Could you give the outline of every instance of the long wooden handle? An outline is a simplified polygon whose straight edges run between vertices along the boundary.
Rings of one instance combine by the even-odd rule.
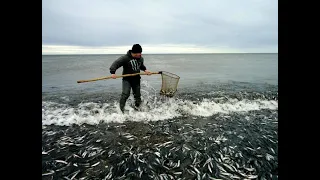
[[[85,80],[80,80],[76,82],[78,83],[90,82],[95,81],[108,79],[112,79],[112,77],[110,76],[105,76],[107,77],[102,77],[93,79]],[[128,74],[116,76],[116,78],[126,77],[140,75],[149,75],[146,73],[137,73],[133,74]],[[161,74],[161,70],[160,72],[151,72],[151,74]]]

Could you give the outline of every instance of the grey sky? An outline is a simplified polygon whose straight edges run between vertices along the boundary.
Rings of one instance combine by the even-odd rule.
[[[224,47],[235,49],[248,49],[252,48],[263,49],[269,49],[277,53],[278,41],[278,1],[268,0],[201,0],[197,1],[193,0],[93,0],[43,0],[42,15],[42,39],[43,45],[93,46],[130,46],[135,43],[156,45],[159,44],[191,44],[209,48]]]

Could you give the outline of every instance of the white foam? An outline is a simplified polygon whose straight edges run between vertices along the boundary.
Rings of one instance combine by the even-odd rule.
[[[121,123],[127,120],[134,121],[156,121],[175,118],[175,117],[188,116],[198,116],[207,117],[219,113],[228,114],[232,112],[247,112],[253,110],[270,109],[275,111],[278,107],[278,102],[273,100],[249,100],[245,99],[240,101],[236,99],[229,99],[229,101],[223,103],[219,103],[209,99],[205,99],[199,102],[193,102],[189,100],[175,99],[168,99],[164,102],[157,101],[156,99],[151,102],[147,99],[151,105],[148,109],[144,103],[142,106],[142,112],[134,111],[129,105],[130,101],[133,101],[131,96],[127,102],[126,109],[130,111],[126,114],[122,114],[119,108],[118,101],[111,104],[105,103],[82,103],[75,107],[71,107],[65,104],[61,104],[50,102],[43,102],[42,119],[43,126],[52,124],[59,125],[81,124],[85,123],[94,125],[100,122],[119,122]]]

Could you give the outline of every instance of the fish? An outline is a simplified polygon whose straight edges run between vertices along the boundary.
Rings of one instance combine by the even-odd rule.
[[[180,160],[178,160],[178,162],[175,167],[180,167]]]
[[[81,158],[81,157],[76,154],[73,154],[74,157]]]
[[[99,164],[101,163],[99,162],[96,163],[90,166],[93,167],[94,167],[98,165]]]
[[[267,153],[266,154],[266,159],[269,161],[274,159],[275,158],[271,155]]]
[[[74,176],[73,180],[78,179],[127,179],[131,178],[146,179],[178,179],[182,180],[191,179],[233,179],[237,180],[254,178],[263,171],[261,178],[269,179],[272,169],[278,166],[276,155],[277,144],[273,144],[268,138],[274,141],[278,140],[271,128],[276,128],[275,124],[267,123],[267,125],[259,126],[261,122],[267,122],[264,116],[260,117],[261,111],[249,111],[244,113],[231,111],[229,119],[225,121],[225,113],[215,113],[206,120],[200,117],[196,117],[196,122],[182,111],[182,118],[173,118],[174,120],[153,121],[139,122],[129,120],[136,117],[131,116],[123,122],[103,122],[97,126],[84,124],[67,127],[49,126],[43,131],[42,152],[43,175],[50,173],[45,178],[49,179],[58,176],[62,179],[70,179]],[[245,115],[258,120],[248,122],[244,120]],[[127,128],[118,129],[114,127],[127,123]],[[47,136],[45,131],[58,132],[51,136]],[[113,109],[105,109],[105,113],[109,114]],[[165,108],[159,102],[155,107]],[[254,137],[257,133],[261,133],[258,139]],[[243,135],[245,142],[237,137]],[[74,174],[76,170],[81,170],[78,174]],[[55,159],[60,160],[65,162],[56,162]],[[272,138],[266,135],[271,134]],[[247,96],[242,98],[246,100]],[[183,123],[191,123],[186,125]]]
[[[55,173],[55,171],[51,170],[48,172],[41,175],[44,176],[50,175]]]
[[[77,171],[72,174],[74,174],[71,178],[71,180],[75,178],[76,176],[80,171],[80,170]]]
[[[274,152],[273,148],[270,148],[273,153],[274,154],[275,154],[275,150]]]
[[[219,179],[212,177],[209,176],[209,179],[212,180],[222,180],[224,179]]]
[[[59,163],[68,164],[66,161],[60,160],[54,160]]]
[[[200,174],[200,172],[195,166],[191,165],[191,166],[195,171],[196,173]]]
[[[224,169],[224,168],[217,164],[216,166],[217,166],[220,171],[225,172],[227,171]]]
[[[246,147],[246,149],[248,149],[252,151],[256,151],[255,150],[249,147]]]
[[[105,179],[109,179],[113,176],[112,169],[113,171],[113,167],[111,167],[109,171],[109,172],[105,178]]]
[[[159,164],[161,164],[160,160],[157,158],[154,160]]]
[[[174,141],[170,141],[166,142],[162,144],[161,145],[161,146],[165,146],[169,144],[172,144],[173,142]]]
[[[233,179],[242,179],[240,177],[235,175],[231,175],[230,178]]]
[[[160,153],[158,152],[154,152],[154,154],[158,156],[160,159]]]
[[[77,163],[81,166],[88,167],[90,167],[90,163]]]
[[[208,168],[209,172],[210,171],[211,174],[212,172],[211,165],[209,163]]]
[[[250,172],[255,170],[255,168],[244,168],[245,170],[250,171]]]
[[[87,151],[84,151],[82,154],[82,158],[83,158],[87,155]]]
[[[185,170],[189,173],[189,174],[194,175],[197,173],[192,170],[188,169]]]
[[[248,175],[247,178],[250,179],[257,179],[258,177],[258,175]]]
[[[236,171],[234,170],[236,169],[234,169],[230,166],[227,164],[223,163],[222,165],[228,169],[232,172]]]

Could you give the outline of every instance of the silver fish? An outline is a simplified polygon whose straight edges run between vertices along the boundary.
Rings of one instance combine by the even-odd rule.
[[[90,163],[82,163],[84,164],[80,163],[78,164],[85,167],[90,167]]]
[[[266,158],[269,162],[272,158],[273,159],[275,158],[271,155],[267,153],[266,154]]]
[[[222,180],[224,179],[219,179],[212,177],[209,176],[209,179],[212,180]]]
[[[180,167],[180,161],[179,159],[177,164],[176,167]]]
[[[160,157],[160,153],[158,152],[153,153],[155,154],[159,157]]]
[[[236,175],[233,175],[229,177],[232,179],[242,179],[240,177]]]
[[[239,156],[242,157],[243,157],[242,153],[240,152],[239,151]]]
[[[60,160],[54,160],[59,163],[68,164],[66,161]]]
[[[207,159],[203,166],[203,167],[207,164],[212,161],[212,158],[211,157]]]
[[[197,173],[189,169],[186,169],[189,174],[194,175]]]
[[[76,177],[76,176],[80,171],[79,169],[78,172],[77,170],[71,178],[71,180]]]
[[[142,161],[138,156],[137,160],[142,163],[146,163],[147,162],[143,159]]]
[[[161,164],[159,159],[157,158],[155,159],[158,164]]]
[[[232,167],[227,164],[223,164],[225,163],[221,164],[228,169],[233,172],[234,170]]]
[[[206,176],[208,176],[207,172],[206,174],[205,172],[202,176],[202,179],[206,179]]]
[[[244,168],[245,170],[250,171],[254,171],[256,169],[254,168]]]
[[[220,169],[219,170],[223,171],[221,172],[226,172],[226,170],[224,168],[217,164],[216,166]]]
[[[195,155],[194,160],[192,164],[195,164],[196,160],[197,162],[197,157]]]
[[[128,139],[129,138],[134,138],[136,136],[130,135],[125,135],[127,136],[123,136]]]
[[[50,175],[56,172],[55,171],[51,170],[48,172],[41,175],[44,176]]]
[[[101,163],[99,162],[98,162],[94,164],[90,167],[94,167],[98,165],[99,164]]]
[[[257,179],[258,177],[258,175],[248,175],[247,178],[250,179]]]
[[[84,151],[82,155],[83,159],[86,155],[87,153],[87,151]]]
[[[81,157],[76,154],[73,154],[74,157],[80,158]]]
[[[212,172],[212,170],[210,165],[209,163],[208,168],[210,172],[211,174]]]
[[[197,180],[201,180],[201,177],[199,173],[197,175]]]
[[[173,142],[174,141],[170,141],[163,143],[162,146],[166,146],[168,144],[172,144]]]
[[[109,172],[105,178],[106,179],[110,179],[111,178],[113,174],[112,171],[113,167],[111,167],[109,171]]]
[[[221,172],[221,174],[229,177],[233,175],[232,174],[225,172]]]
[[[275,154],[275,150],[274,152],[273,148],[270,148],[273,153]]]
[[[192,166],[196,173],[197,172],[199,175],[200,173],[200,171],[194,166]]]
[[[186,146],[182,147],[189,151],[192,150]]]
[[[235,165],[236,163],[236,168],[239,169],[240,167],[238,163],[236,161]]]
[[[149,137],[151,136],[146,136],[141,139],[144,139],[151,138]]]

